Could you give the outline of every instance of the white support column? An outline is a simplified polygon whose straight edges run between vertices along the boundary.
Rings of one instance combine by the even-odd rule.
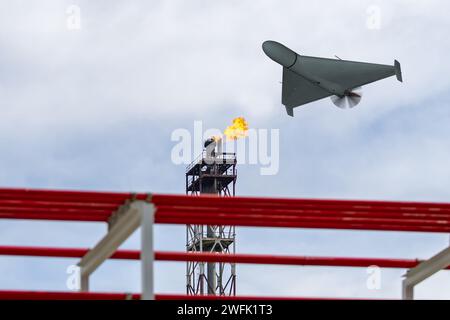
[[[402,283],[402,299],[405,300],[413,300],[414,298],[414,286],[412,285],[408,285],[408,284],[405,278]]]
[[[142,293],[141,300],[155,300],[154,289],[154,254],[153,231],[155,208],[153,204],[144,202],[139,204],[142,213],[141,220],[141,273]]]
[[[89,290],[89,275],[85,274],[85,275],[82,274],[82,270],[81,268],[80,279],[80,291],[83,292],[88,292]]]
[[[403,281],[402,286],[402,298],[405,299],[410,300],[414,299],[414,286],[433,275],[437,272],[444,269],[450,265],[450,246],[436,255],[429,259],[420,263],[419,265],[412,269],[408,270]]]
[[[114,224],[105,236],[99,241],[95,247],[90,250],[80,261],[77,265],[81,268],[80,272],[81,282],[81,291],[89,291],[89,276],[106,260],[111,257],[111,256],[118,248],[140,225],[144,210],[144,209],[151,205],[144,201],[133,201],[118,220]]]

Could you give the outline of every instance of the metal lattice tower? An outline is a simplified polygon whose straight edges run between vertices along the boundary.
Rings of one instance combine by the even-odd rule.
[[[237,176],[236,167],[237,162],[235,153],[222,153],[214,140],[210,139],[205,142],[205,148],[200,156],[189,165],[186,170],[186,195],[213,194],[220,196],[234,196]],[[186,269],[186,289],[188,295],[223,295],[236,296],[236,268],[235,263],[228,263],[200,262],[187,262]],[[186,236],[186,252],[203,252],[229,254],[235,254],[235,227],[219,225],[208,226],[202,225],[187,225]]]

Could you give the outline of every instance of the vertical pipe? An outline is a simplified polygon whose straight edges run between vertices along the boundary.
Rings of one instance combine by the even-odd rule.
[[[201,261],[203,262],[200,262],[200,273],[199,277],[200,285],[200,295],[204,295],[204,288],[205,270],[205,262]],[[200,226],[199,227],[200,232],[200,236],[199,243],[200,241],[199,249],[200,247],[200,252],[203,252],[203,225],[202,225]]]
[[[236,296],[236,263],[232,263],[231,266],[231,271],[233,290],[233,295]],[[233,246],[233,250],[232,255],[236,254],[236,233],[235,226],[232,226],[232,230]]]
[[[190,287],[192,286],[191,282],[190,269],[190,264],[194,265],[194,263],[192,262],[187,261],[186,264],[186,294],[189,295]],[[186,252],[188,252],[189,229],[189,225],[186,225]],[[188,195],[189,194],[188,189],[189,177],[187,171],[185,175],[185,179],[186,195]],[[191,193],[194,193],[194,190],[192,189]]]
[[[215,295],[216,293],[216,285],[217,287],[216,280],[216,263],[214,262],[208,262],[207,264],[208,284],[208,294],[211,295]],[[207,239],[208,237],[211,242],[216,236],[212,226],[207,225]],[[213,252],[214,248],[214,243],[213,243],[211,248],[211,252]]]
[[[141,300],[155,300],[154,289],[154,257],[153,234],[154,217],[155,209],[154,205],[149,203],[142,202],[138,205],[141,212],[141,267],[142,295]]]
[[[189,264],[192,262],[187,261],[186,264],[186,295],[189,295],[189,289],[191,284],[189,270]],[[188,249],[189,231],[189,225],[186,225],[186,253],[190,252],[189,251]]]
[[[236,161],[237,163],[236,157],[233,164],[233,182],[232,186],[233,190],[233,198],[235,195],[235,190],[236,178],[237,180],[236,175],[237,175],[236,168]]]

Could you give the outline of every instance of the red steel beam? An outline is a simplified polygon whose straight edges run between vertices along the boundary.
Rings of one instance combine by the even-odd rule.
[[[430,220],[433,222],[441,220],[448,222],[450,219],[450,214],[412,214],[408,213],[400,214],[386,214],[370,212],[329,211],[322,211],[318,210],[310,211],[303,210],[293,211],[269,210],[253,210],[242,208],[235,208],[232,210],[228,210],[224,208],[219,208],[216,210],[210,210],[203,208],[180,208],[156,207],[159,213],[166,214],[192,216],[200,216],[209,215],[214,216],[237,215],[249,216],[274,217],[283,217],[287,218],[298,217],[304,217],[328,219],[339,218],[354,219],[374,219],[411,220],[423,221]]]
[[[333,206],[343,208],[351,207],[355,210],[373,208],[379,208],[385,211],[392,210],[396,211],[400,210],[413,211],[423,210],[432,211],[450,211],[450,204],[446,203],[395,202],[391,201],[344,200],[302,199],[264,198],[234,197],[229,199],[216,197],[208,197],[206,196],[194,197],[175,195],[152,195],[152,202],[158,205],[175,205],[202,206],[215,205],[223,207],[229,206],[272,207],[294,207],[303,206],[324,207],[322,208]],[[10,189],[3,189],[0,189],[0,199],[22,199],[27,200],[34,199],[55,201],[59,198],[63,201],[67,201],[71,199],[77,202],[84,201],[103,203],[109,203],[120,204],[123,200],[134,198],[144,200],[148,194],[117,193],[109,192],[64,191],[50,190]]]
[[[42,197],[63,197],[67,196],[74,197],[91,197],[118,198],[129,197],[135,194],[128,192],[113,192],[91,191],[67,190],[45,189],[39,189],[17,188],[0,188],[0,195],[5,194],[13,195],[18,196],[26,195],[31,196],[36,195]]]
[[[345,267],[367,267],[373,265],[380,267],[391,268],[411,268],[416,266],[421,262],[420,260],[404,259],[365,258],[331,257],[292,256],[268,255],[244,254],[227,254],[205,253],[160,252],[155,252],[155,259],[161,261],[191,261],[214,262],[240,263],[249,264],[293,265],[304,266],[322,266]]]
[[[50,202],[52,201],[69,202],[107,203],[120,205],[127,199],[136,199],[145,200],[148,196],[145,194],[122,193],[106,192],[97,192],[75,191],[40,190],[18,189],[0,189],[0,200],[30,200],[45,201]]]
[[[73,292],[39,291],[28,291],[6,290],[0,290],[0,300],[135,300],[140,299],[140,294],[114,293],[86,292]]]
[[[70,209],[82,209],[93,210],[91,209],[100,210],[106,210],[111,211],[116,209],[118,205],[112,203],[108,203],[70,202],[50,201],[28,200],[4,200],[0,199],[0,209],[8,208],[39,208]]]
[[[266,198],[234,197],[229,199],[216,197],[208,197],[206,196],[194,197],[175,195],[161,195],[157,194],[152,196],[152,201],[157,205],[161,204],[178,205],[186,204],[190,206],[199,205],[204,206],[212,204],[223,206],[231,205],[232,206],[272,206],[280,207],[287,206],[289,207],[302,205],[318,207],[319,206],[336,206],[347,207],[351,206],[355,209],[364,208],[382,207],[383,210],[413,210],[450,211],[450,204],[446,203],[399,202],[389,201],[346,200],[301,199]],[[144,199],[148,196],[144,194],[102,192],[70,191],[46,190],[12,189],[0,189],[0,198],[24,198],[28,200],[35,197],[54,200],[58,198],[64,199],[68,198],[80,200],[86,199],[88,200],[99,199],[99,202],[106,201],[116,202],[125,200],[134,196],[138,199]]]
[[[69,221],[92,222],[107,222],[109,215],[108,217],[93,215],[86,215],[62,214],[58,215],[46,214],[22,214],[18,215],[12,214],[6,214],[8,213],[2,214],[0,211],[0,219],[4,218],[9,219],[39,220],[62,221]]]
[[[335,216],[385,218],[412,219],[420,219],[424,218],[429,219],[443,220],[450,219],[450,212],[432,211],[423,211],[419,212],[415,211],[391,211],[371,210],[367,209],[363,210],[355,210],[348,208],[340,210],[332,208],[323,209],[317,208],[302,208],[276,209],[261,207],[245,208],[236,206],[231,208],[225,207],[195,207],[158,205],[157,207],[160,212],[171,212],[217,214],[238,214],[244,212],[248,214],[255,214],[267,216],[267,215],[286,216]]]
[[[218,217],[214,217],[190,218],[174,216],[158,216],[158,213],[155,218],[155,223],[172,224],[198,224],[221,225],[230,225],[252,227],[268,227],[291,228],[305,228],[328,229],[362,230],[387,231],[406,231],[425,232],[450,233],[450,227],[444,226],[418,226],[402,225],[382,224],[378,225],[374,224],[372,225],[357,223],[328,222],[304,221],[289,221],[283,220],[269,221],[261,219],[257,220],[253,218],[242,219],[227,217],[228,218]]]
[[[156,215],[156,220],[160,215],[164,218],[169,217],[175,218],[179,217],[196,219],[209,218],[229,218],[231,222],[229,224],[236,220],[243,219],[241,220],[249,219],[263,221],[286,221],[299,222],[303,221],[308,222],[322,222],[359,224],[376,225],[400,225],[423,226],[437,226],[450,227],[450,218],[437,220],[413,219],[393,219],[351,216],[321,216],[320,213],[315,216],[309,215],[290,215],[288,216],[280,214],[265,215],[261,215],[257,212],[248,212],[244,211],[230,213],[226,212],[221,213],[215,212],[208,213],[210,212],[197,213],[191,212],[187,213],[182,211],[163,211],[158,209]]]
[[[269,296],[229,296],[207,295],[192,295],[170,294],[156,294],[155,297],[156,300],[312,300],[372,300],[376,300],[372,298],[351,298],[329,297],[291,297]]]
[[[155,254],[155,260],[162,261],[189,261],[218,262],[256,264],[291,265],[316,266],[355,267],[365,267],[373,265],[386,268],[413,268],[419,264],[422,260],[404,259],[367,258],[329,257],[291,256],[270,255],[240,254],[193,253],[179,252],[165,252],[157,251]],[[0,246],[0,255],[49,257],[82,258],[88,251],[88,249],[78,248],[29,247],[12,246]],[[110,259],[119,259],[140,260],[140,253],[138,250],[117,250]],[[450,269],[449,265],[446,269]]]
[[[115,293],[93,292],[68,292],[46,291],[29,291],[7,290],[0,290],[0,300],[135,300],[140,299],[140,294],[134,293]],[[364,300],[362,299],[335,298],[319,297],[284,297],[262,296],[220,296],[214,295],[194,296],[178,294],[155,294],[155,300]]]
[[[175,215],[163,215],[156,213],[155,223],[172,224],[210,224],[231,225],[253,227],[275,227],[333,229],[360,230],[393,231],[437,232],[440,233],[450,233],[450,226],[444,225],[412,225],[407,223],[401,224],[370,224],[353,221],[329,222],[317,222],[316,220],[302,221],[292,221],[280,218],[272,220],[250,217],[243,218],[216,216],[207,216],[195,217]],[[100,215],[72,214],[68,213],[55,215],[46,213],[35,214],[31,213],[23,213],[19,215],[16,214],[0,213],[0,218],[17,219],[30,219],[71,221],[104,222],[108,221],[109,215]]]
[[[311,206],[315,207],[320,206],[338,207],[345,208],[351,207],[356,208],[380,208],[384,210],[391,208],[395,210],[428,210],[435,211],[450,210],[450,203],[428,202],[385,201],[369,200],[340,200],[318,199],[263,198],[259,197],[223,197],[207,196],[203,195],[194,197],[181,195],[172,195],[156,194],[152,196],[152,202],[158,205],[167,205],[209,206],[219,206],[223,207],[228,206],[237,207],[235,206],[264,207],[282,207],[286,208],[290,207],[307,206]]]
[[[434,231],[441,232],[446,232],[450,230],[450,220],[435,220],[403,219],[389,219],[358,217],[352,216],[320,217],[314,216],[274,215],[270,216],[252,212],[246,215],[245,211],[238,213],[221,213],[202,214],[178,212],[170,212],[158,210],[156,216],[156,222],[167,223],[193,224],[212,223],[223,223],[221,221],[226,220],[224,224],[232,224],[250,226],[287,226],[291,223],[293,227],[303,226],[308,228],[308,223],[329,224],[332,229],[332,224],[340,224],[346,228],[352,229],[353,227],[360,226],[358,229],[372,229],[379,230],[378,226],[401,226],[398,228],[393,228],[383,227],[380,229],[393,230]],[[40,209],[35,211],[23,211],[19,213],[12,211],[6,211],[0,212],[0,217],[6,218],[25,219],[38,219],[61,220],[67,219],[74,220],[99,221],[107,221],[111,213],[104,211],[58,210],[44,210]],[[402,228],[406,226],[417,226],[417,228]]]
[[[0,246],[0,255],[21,256],[46,257],[76,258],[80,258],[84,256],[89,250],[84,248],[66,248],[44,247],[11,246]],[[136,250],[118,250],[113,254],[112,259],[140,260],[140,252]]]
[[[161,223],[190,224],[230,224],[244,226],[314,228],[401,231],[434,232],[450,232],[450,204],[382,201],[299,199],[281,199],[238,197],[228,198],[201,196],[197,197],[172,195],[153,195],[151,201],[157,206],[156,222]],[[107,221],[115,206],[119,206],[127,199],[149,199],[147,194],[100,192],[42,190],[14,189],[0,189],[0,218],[90,221]]]
[[[33,214],[37,215],[41,214],[62,215],[66,214],[77,215],[82,215],[105,216],[109,216],[114,210],[107,210],[85,209],[72,209],[66,208],[68,209],[48,208],[13,208],[9,207],[7,208],[0,208],[1,214],[4,215],[10,214],[11,215],[15,215],[28,214],[32,215]]]

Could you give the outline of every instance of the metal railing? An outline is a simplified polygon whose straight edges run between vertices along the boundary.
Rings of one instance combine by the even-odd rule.
[[[82,221],[108,221],[112,214],[122,205],[122,215],[98,244],[90,250],[77,248],[0,247],[0,255],[13,255],[82,258],[79,265],[84,268],[87,278],[105,259],[132,259],[141,261],[143,295],[82,292],[74,293],[0,291],[0,299],[13,298],[85,299],[172,298],[208,298],[221,299],[226,297],[191,297],[179,295],[158,295],[153,292],[153,261],[191,261],[289,265],[364,267],[371,265],[388,268],[410,268],[403,283],[403,298],[413,299],[413,286],[440,270],[450,268],[450,250],[446,249],[430,259],[424,260],[369,258],[282,256],[269,255],[221,254],[174,252],[155,252],[153,248],[153,224],[188,224],[330,229],[402,231],[450,233],[450,204],[407,202],[294,199],[230,197],[198,197],[152,194],[78,192],[41,190],[0,189],[0,218]],[[140,226],[143,228],[141,250],[117,250],[120,244]],[[249,298],[255,299],[263,297],[237,297],[242,299]]]

